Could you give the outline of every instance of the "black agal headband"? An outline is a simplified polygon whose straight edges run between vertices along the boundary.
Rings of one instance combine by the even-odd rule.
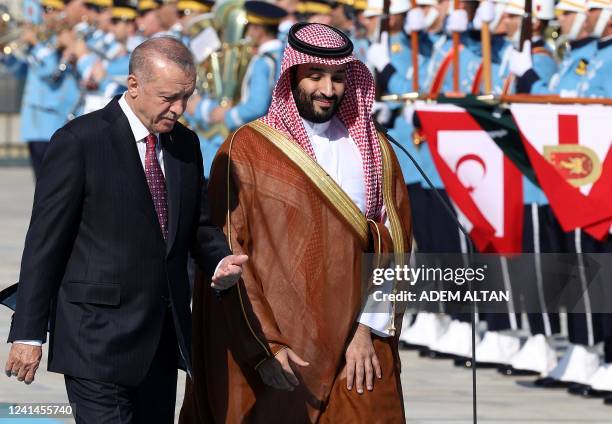
[[[296,23],[290,28],[288,36],[288,43],[295,50],[305,54],[318,57],[333,58],[343,58],[351,55],[353,48],[353,44],[349,38],[345,33],[334,27],[324,24]],[[301,29],[309,25],[322,25],[332,30],[340,36],[341,36],[344,42],[344,45],[340,47],[330,48],[313,45],[299,39],[296,34]]]

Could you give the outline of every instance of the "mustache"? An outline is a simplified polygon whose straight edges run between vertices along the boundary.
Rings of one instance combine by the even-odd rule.
[[[336,95],[329,96],[329,97],[322,94],[314,94],[310,96],[312,101],[318,100],[333,101],[335,104],[338,100],[338,96]]]
[[[178,119],[178,115],[175,114],[175,113],[172,113],[162,116],[162,120],[163,119],[177,120]]]

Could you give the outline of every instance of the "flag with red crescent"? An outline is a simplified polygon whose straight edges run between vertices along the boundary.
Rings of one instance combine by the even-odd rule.
[[[564,231],[568,231],[579,228],[600,240],[606,237],[612,227],[612,155],[610,147],[612,143],[612,133],[609,128],[612,121],[612,107],[600,105],[562,105],[514,104],[511,108],[512,115],[519,129],[522,141],[538,180],[539,184],[547,196],[551,206]]]
[[[519,170],[491,137],[465,109],[451,104],[430,104],[420,103],[415,106],[422,132],[430,146],[432,157],[446,189],[455,206],[459,216],[468,226],[471,237],[479,252],[513,253],[522,251],[522,240],[523,208],[522,203],[522,176]]]

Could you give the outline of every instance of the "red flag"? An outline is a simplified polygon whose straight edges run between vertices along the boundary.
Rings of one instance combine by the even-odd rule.
[[[470,114],[460,107],[448,104],[427,105],[423,103],[416,108],[424,133],[429,144],[433,160],[449,195],[460,212],[471,224],[470,235],[478,250],[482,252],[512,253],[522,251],[522,241],[523,208],[522,203],[522,177],[520,172]]]
[[[511,110],[520,132],[522,140],[541,187],[545,193],[556,216],[565,232],[579,227],[594,237],[601,240],[606,237],[612,224],[612,156],[610,149],[612,138],[608,125],[612,120],[612,107],[593,105],[540,105],[514,104]]]

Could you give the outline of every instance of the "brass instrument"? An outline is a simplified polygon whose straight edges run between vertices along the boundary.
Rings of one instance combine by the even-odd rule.
[[[6,55],[23,53],[28,47],[26,43],[22,41],[22,36],[26,29],[32,28],[36,33],[36,38],[42,42],[48,41],[53,35],[64,29],[68,29],[67,23],[64,22],[65,16],[63,12],[57,14],[53,20],[47,25],[38,25],[34,26],[32,23],[17,20],[6,6],[0,4],[0,51]]]
[[[23,32],[23,27],[21,23],[15,20],[14,16],[13,16],[5,5],[0,5],[0,49],[4,54],[8,55],[21,48],[20,40]]]
[[[212,26],[216,30],[221,42],[221,47],[217,50],[212,52],[205,61],[198,66],[198,82],[197,89],[201,96],[217,100],[222,107],[240,101],[241,87],[243,78],[252,55],[252,48],[249,42],[243,39],[247,23],[246,14],[244,7],[244,0],[228,0],[215,7],[212,14],[205,19],[200,20],[198,33],[208,26]],[[206,129],[203,133],[204,137],[209,138],[218,133],[225,137],[228,133],[228,129],[222,124],[216,124]]]

